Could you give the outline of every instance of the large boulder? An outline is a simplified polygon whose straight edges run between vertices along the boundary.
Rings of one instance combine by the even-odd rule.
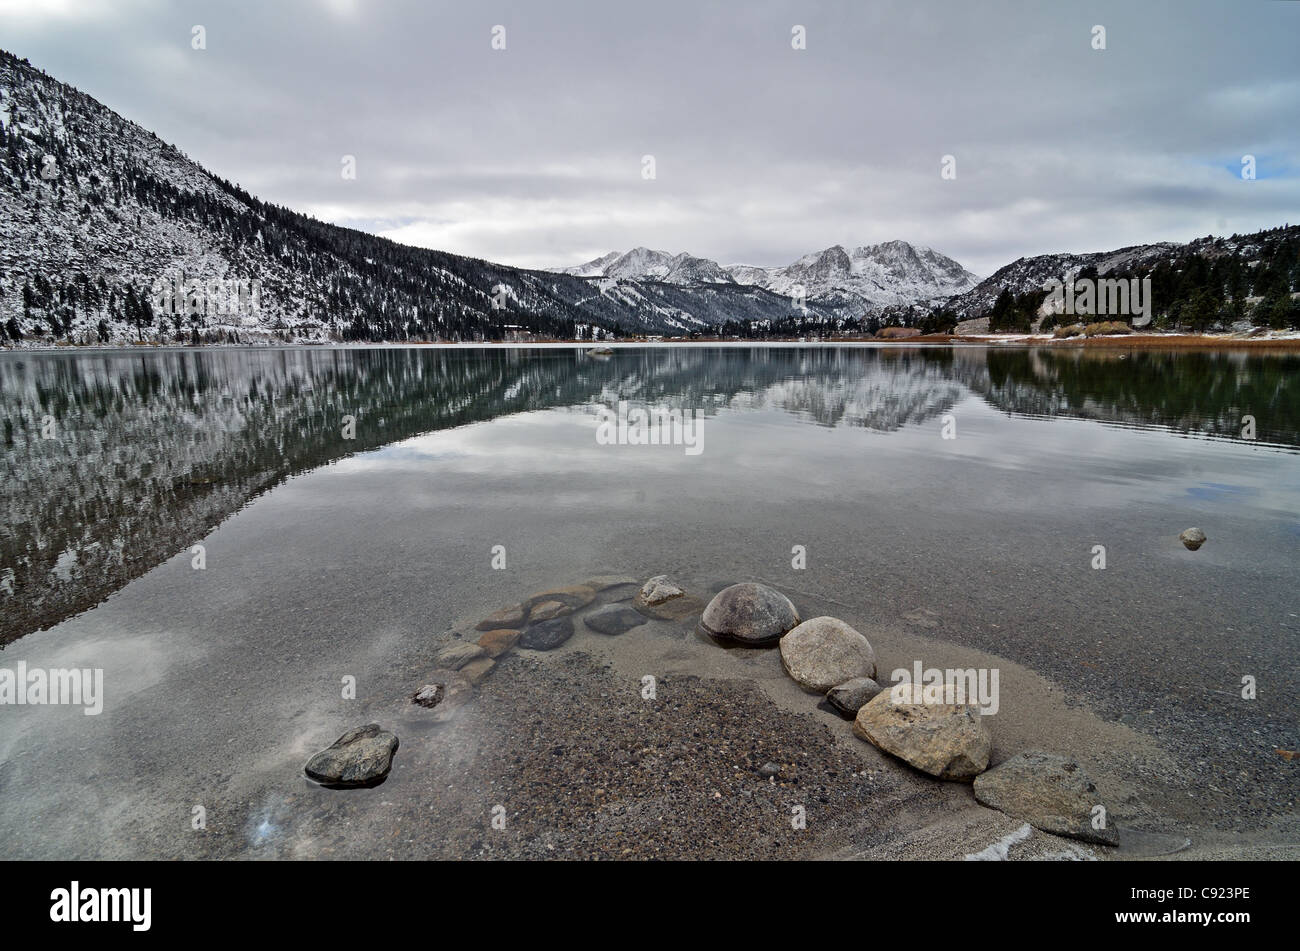
[[[704,610],[699,626],[704,633],[721,640],[752,646],[766,645],[776,642],[800,622],[798,612],[788,598],[771,588],[758,583],[742,583],[732,585],[717,593]]]
[[[858,677],[836,686],[826,693],[827,702],[837,711],[849,718],[854,718],[862,707],[885,689],[876,680],[866,677]]]
[[[921,685],[905,684],[883,691],[859,710],[854,723],[855,734],[922,771],[941,779],[969,781],[987,768],[991,751],[991,736],[977,706],[967,704],[925,703]],[[895,703],[896,692],[902,702]]]
[[[567,616],[530,625],[525,631],[518,642],[519,647],[533,650],[546,651],[554,649],[566,642],[575,633],[572,619]]]
[[[377,724],[369,724],[347,731],[329,747],[315,754],[306,764],[305,771],[308,777],[326,786],[343,788],[371,786],[381,782],[389,773],[393,756],[399,745],[397,736],[383,729]]]
[[[514,646],[521,636],[521,632],[517,630],[505,629],[498,629],[483,633],[478,640],[478,644],[488,657],[495,658],[507,652]]]
[[[780,652],[783,665],[792,678],[809,690],[823,695],[836,686],[855,678],[874,678],[876,674],[876,658],[873,648],[866,638],[845,622],[834,617],[822,616],[799,623],[780,639]]]
[[[1105,845],[1119,845],[1118,831],[1109,824],[1109,811],[1105,809],[1096,787],[1078,763],[1064,756],[1036,751],[1029,751],[1018,754],[975,778],[973,786],[974,796],[980,803],[1027,822],[1042,831]],[[1093,810],[1098,806],[1104,807],[1100,815],[1102,828],[1094,828]]]

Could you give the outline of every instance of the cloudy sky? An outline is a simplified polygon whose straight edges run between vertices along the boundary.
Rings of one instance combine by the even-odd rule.
[[[642,245],[735,263],[777,265],[834,244],[853,246],[898,238],[935,247],[983,276],[1020,255],[1233,233],[1300,220],[1300,2],[878,2],[493,2],[400,0],[0,0],[0,45],[97,98],[265,200],[402,241],[524,266],[573,265],[608,251]],[[1257,179],[1242,181],[1242,156],[1255,156]],[[356,180],[341,176],[343,156],[356,156]],[[956,178],[941,178],[943,156],[954,156]],[[194,26],[204,27],[206,49],[192,49]],[[806,32],[806,49],[791,48],[796,25]],[[1105,27],[1105,50],[1092,48],[1096,25]],[[493,29],[504,26],[505,50],[493,49]],[[654,179],[643,177],[643,156],[654,156]]]

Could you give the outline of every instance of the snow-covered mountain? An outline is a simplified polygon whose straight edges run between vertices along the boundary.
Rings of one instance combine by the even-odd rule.
[[[979,278],[952,259],[928,247],[916,247],[904,241],[894,241],[847,250],[839,245],[806,255],[784,267],[762,267],[740,264],[726,266],[684,252],[676,255],[639,247],[625,253],[613,252],[578,266],[557,269],[561,273],[590,278],[597,277],[682,284],[731,283],[762,288],[787,298],[803,297],[811,302],[820,301],[853,307],[860,313],[898,305],[929,302],[963,293],[975,287]]]

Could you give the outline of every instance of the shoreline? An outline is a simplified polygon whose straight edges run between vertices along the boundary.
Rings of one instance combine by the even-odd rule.
[[[37,346],[0,346],[0,353],[86,353],[103,352],[122,354],[150,351],[182,352],[211,350],[344,349],[380,349],[426,347],[465,349],[508,348],[512,349],[677,346],[747,347],[764,346],[865,346],[894,348],[916,346],[938,347],[949,346],[1046,347],[1071,349],[1230,350],[1300,352],[1300,334],[1281,336],[1247,336],[1232,334],[1132,334],[1060,338],[1042,334],[921,334],[903,337],[844,336],[826,339],[778,338],[749,340],[720,337],[606,340],[596,341],[545,337],[530,341],[439,341],[419,340],[366,342],[318,341],[229,344],[134,343],[123,345],[101,344],[61,344]]]

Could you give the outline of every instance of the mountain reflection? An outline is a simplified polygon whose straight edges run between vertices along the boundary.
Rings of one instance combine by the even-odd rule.
[[[1300,444],[1296,357],[1226,354],[960,348],[695,348],[647,347],[596,358],[571,350],[425,348],[171,351],[0,355],[4,522],[0,530],[0,645],[90,608],[134,578],[187,547],[257,495],[298,473],[414,435],[531,410],[628,402],[703,411],[774,409],[825,427],[849,426],[889,432],[937,417],[973,393],[1005,412],[1037,416],[1073,416],[1211,437],[1238,438],[1246,414],[1256,419],[1258,441],[1293,448]],[[355,439],[343,438],[348,415],[356,418]]]

